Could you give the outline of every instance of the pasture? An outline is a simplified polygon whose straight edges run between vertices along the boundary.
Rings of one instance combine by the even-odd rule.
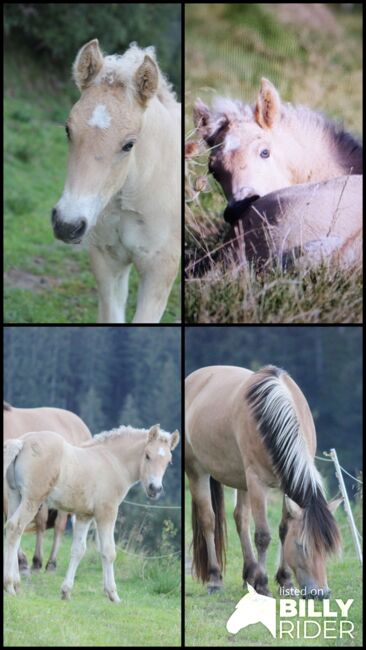
[[[93,542],[88,541],[88,550],[80,565],[72,598],[69,602],[60,600],[60,589],[67,567],[70,555],[71,535],[65,535],[60,550],[56,573],[47,573],[42,570],[28,578],[22,578],[21,593],[17,598],[4,594],[4,645],[10,647],[49,647],[58,646],[63,647],[85,646],[103,647],[114,646],[180,646],[181,627],[180,559],[169,558],[169,562],[130,555],[119,549],[115,565],[116,581],[120,590],[121,604],[111,603],[103,593],[102,582],[102,568],[99,554]],[[29,560],[34,549],[34,535],[24,534],[22,543]],[[48,531],[46,535],[45,550],[46,556],[50,549],[52,533]]]
[[[257,274],[252,268],[233,260],[229,253],[218,259],[228,227],[222,218],[226,203],[221,187],[207,172],[207,149],[200,144],[192,122],[193,105],[198,96],[210,107],[214,97],[218,95],[253,103],[257,95],[261,76],[265,76],[277,86],[284,101],[305,105],[343,123],[346,128],[356,135],[361,133],[362,66],[360,56],[361,21],[356,13],[333,13],[325,9],[326,14],[311,17],[305,5],[295,13],[289,5],[238,5],[222,4],[210,5],[209,14],[205,4],[191,5],[186,8],[186,141],[195,143],[188,152],[185,171],[186,206],[185,210],[186,274],[185,295],[186,323],[357,323],[362,321],[362,272],[359,266],[345,270],[324,264],[314,270],[305,260],[296,260],[291,270],[284,271],[276,265]]]
[[[87,251],[56,241],[53,235],[50,218],[51,210],[59,198],[63,189],[66,169],[67,147],[64,124],[73,103],[79,96],[68,74],[64,80],[57,78],[57,71],[39,57],[33,59],[27,50],[9,45],[5,57],[5,147],[4,166],[5,188],[4,221],[4,322],[9,323],[95,323],[97,318],[97,291]],[[178,276],[161,322],[174,323],[180,320],[180,281]],[[130,292],[127,307],[127,320],[131,321],[136,305],[138,275],[133,269],[130,279]],[[72,52],[69,63],[69,71],[72,63]]]
[[[235,636],[226,632],[226,622],[234,610],[236,604],[245,593],[242,584],[242,553],[232,514],[234,508],[233,489],[225,488],[225,498],[228,539],[226,571],[224,575],[224,590],[208,596],[206,587],[191,578],[190,571],[190,545],[192,537],[191,522],[191,501],[189,488],[186,483],[185,496],[185,539],[186,549],[185,604],[185,643],[187,647],[214,646],[225,646],[272,647],[276,642],[264,625],[252,625],[240,631]],[[350,531],[343,508],[337,511],[336,517],[343,540],[343,554],[341,559],[332,559],[327,566],[328,582],[332,592],[331,600],[339,597],[344,601],[350,598],[354,599],[350,617],[355,627],[355,639],[324,639],[322,635],[315,639],[277,639],[278,645],[292,647],[315,646],[362,646],[362,602],[361,598],[362,570],[356,557]],[[279,492],[270,490],[268,502],[268,517],[272,538],[268,551],[268,563],[269,589],[278,601],[277,588],[274,578],[279,556],[278,526],[281,516],[281,497]],[[361,512],[359,504],[355,507],[356,524],[360,530]],[[315,603],[316,612],[322,608],[319,601]],[[301,621],[298,616],[291,621]]]

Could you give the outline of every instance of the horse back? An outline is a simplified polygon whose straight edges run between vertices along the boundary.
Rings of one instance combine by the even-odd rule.
[[[4,410],[4,439],[19,437],[30,431],[43,431],[47,430],[57,432],[72,444],[77,445],[91,438],[91,434],[85,423],[75,414],[68,410],[50,407],[45,407],[26,409],[13,407],[9,410]]]

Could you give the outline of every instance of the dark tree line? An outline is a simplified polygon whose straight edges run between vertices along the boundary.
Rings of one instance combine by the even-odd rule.
[[[292,327],[288,326],[270,327],[213,327],[186,327],[185,344],[185,375],[202,366],[214,364],[240,365],[255,370],[266,364],[277,365],[287,370],[300,387],[308,400],[315,422],[318,441],[318,455],[332,447],[336,448],[340,463],[355,476],[362,469],[362,327]],[[318,466],[323,475],[329,476],[333,489],[335,485],[333,464],[318,462]],[[354,493],[355,482],[345,477],[350,494]]]
[[[114,428],[122,424],[146,428],[158,422],[166,430],[171,432],[177,428],[181,433],[181,334],[179,328],[151,327],[118,328],[114,327],[4,327],[4,399],[18,407],[55,406],[72,410],[83,418],[93,434]],[[146,548],[156,549],[164,520],[171,520],[177,530],[180,526],[180,510],[135,508],[125,505],[122,509],[122,517],[119,530],[121,536],[130,540],[131,530],[136,530],[136,539]],[[181,444],[174,451],[173,465],[169,467],[164,481],[165,493],[158,505],[181,505]],[[139,485],[129,492],[128,499],[148,504],[147,499]],[[176,534],[172,545],[180,545]]]
[[[5,36],[9,43],[16,40],[29,47],[30,56],[51,56],[52,60],[63,66],[66,79],[69,75],[70,65],[78,50],[84,43],[93,38],[98,38],[102,47],[108,54],[121,53],[135,40],[142,48],[153,44],[156,48],[159,62],[163,71],[169,78],[178,94],[181,90],[181,5],[177,3],[85,3],[5,3],[4,20]]]

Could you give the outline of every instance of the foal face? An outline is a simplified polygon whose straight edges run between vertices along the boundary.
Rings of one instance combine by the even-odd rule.
[[[69,155],[67,175],[64,191],[52,214],[52,222],[56,237],[68,243],[78,243],[95,224],[99,215],[111,199],[123,186],[134,159],[134,149],[142,126],[143,108],[125,88],[102,84],[85,89],[80,99],[72,109],[66,124],[66,131],[69,142]]]
[[[286,168],[280,148],[278,147],[272,133],[262,128],[254,122],[238,121],[229,122],[226,129],[217,135],[214,146],[211,150],[209,157],[209,170],[220,184],[229,204],[251,197],[264,195],[291,184],[291,178]]]
[[[140,474],[140,479],[146,493],[149,498],[156,499],[161,495],[163,486],[162,482],[166,469],[172,458],[171,452],[179,442],[179,435],[177,430],[172,435],[160,433],[159,425],[156,425],[150,429],[146,446],[145,447],[141,463]]]

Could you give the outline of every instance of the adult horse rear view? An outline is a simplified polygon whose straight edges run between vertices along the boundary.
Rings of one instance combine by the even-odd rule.
[[[78,446],[91,439],[91,432],[81,418],[69,410],[51,407],[29,408],[16,408],[4,401],[4,440],[19,438],[28,432],[55,431],[71,444]],[[46,528],[54,527],[54,539],[49,559],[46,566],[46,570],[52,570],[56,568],[56,560],[58,551],[67,520],[67,513],[49,509],[44,503],[34,518],[34,526],[36,534],[36,546],[32,565],[32,569],[40,569],[42,565],[43,546],[44,534]],[[25,554],[19,549],[19,562],[22,572],[28,572],[28,563]],[[7,515],[8,508],[6,483],[4,489],[4,511]]]
[[[222,484],[236,488],[238,493],[234,516],[244,558],[243,579],[251,584],[257,592],[268,596],[266,568],[266,552],[271,538],[266,516],[266,495],[268,487],[280,487],[284,495],[283,515],[280,526],[281,560],[276,577],[280,587],[294,593],[290,570],[294,572],[303,594],[308,597],[323,597],[329,594],[325,562],[326,556],[340,548],[339,532],[330,510],[334,510],[340,502],[327,505],[319,475],[314,464],[316,444],[315,428],[308,404],[300,389],[285,371],[269,365],[255,373],[243,368],[228,366],[210,366],[195,371],[186,378],[186,423],[185,466],[192,496],[193,568],[198,578],[208,583],[209,592],[222,588],[222,573],[225,561],[225,538]],[[258,558],[254,556],[249,532],[250,510],[255,522],[255,542]]]

